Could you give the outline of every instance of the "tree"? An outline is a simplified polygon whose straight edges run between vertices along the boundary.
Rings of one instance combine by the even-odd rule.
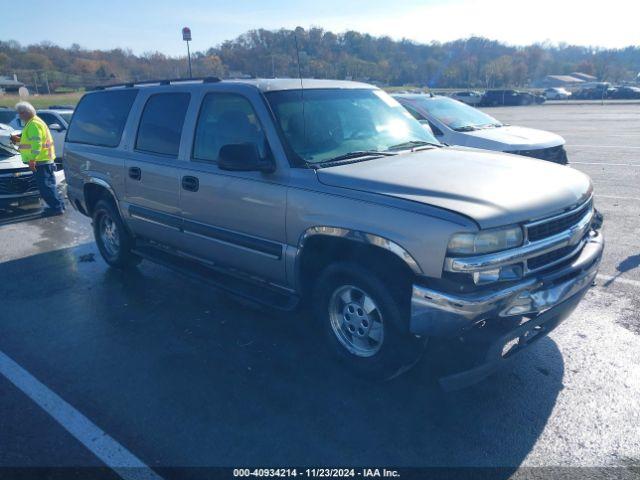
[[[634,80],[640,69],[640,46],[632,46],[621,49],[607,49],[561,44],[540,43],[523,47],[514,47],[487,38],[473,37],[442,43],[419,44],[408,39],[394,40],[388,37],[375,37],[362,32],[350,31],[338,34],[314,26],[308,29],[251,30],[233,39],[192,55],[194,74],[199,76],[249,74],[259,77],[298,77],[298,67],[295,42],[297,36],[300,53],[300,65],[303,75],[319,78],[353,78],[386,85],[414,85],[436,87],[473,87],[524,86],[549,74],[569,74],[577,70],[592,74],[603,80],[617,81]],[[65,49],[48,42],[25,46],[10,40],[0,42],[0,75],[17,74],[22,81],[31,82],[35,75],[46,71],[51,85],[81,87],[116,78],[121,81],[179,77],[187,74],[187,57],[170,57],[160,52],[147,52],[139,56],[127,49],[87,50],[77,44]]]

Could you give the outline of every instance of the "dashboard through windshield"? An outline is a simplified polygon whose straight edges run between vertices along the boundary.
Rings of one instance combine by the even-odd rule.
[[[374,89],[309,89],[307,90],[286,90],[266,93],[266,97],[273,111],[291,149],[305,162],[315,164],[343,157],[354,152],[366,152],[370,154],[392,151],[400,145],[406,145],[408,150],[412,145],[439,144],[435,137],[417,121],[394,99],[383,91]]]

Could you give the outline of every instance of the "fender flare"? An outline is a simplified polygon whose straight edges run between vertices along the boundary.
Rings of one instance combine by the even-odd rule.
[[[423,271],[411,254],[401,246],[395,242],[378,235],[358,230],[348,229],[340,227],[320,226],[315,226],[307,229],[300,237],[295,261],[296,283],[299,283],[301,258],[306,241],[310,238],[316,236],[325,236],[342,238],[364,244],[379,247],[392,253],[402,260],[410,269],[415,275],[422,275]]]
[[[97,185],[107,190],[110,195],[113,199],[119,214],[124,221],[123,211],[121,210],[117,195],[116,195],[114,190],[108,182],[103,179],[96,177],[88,177],[84,183],[85,188],[87,184],[92,184]],[[85,203],[85,207],[87,207],[87,212],[89,211],[86,203],[86,196],[84,199]],[[83,189],[83,197],[84,195],[84,187]]]

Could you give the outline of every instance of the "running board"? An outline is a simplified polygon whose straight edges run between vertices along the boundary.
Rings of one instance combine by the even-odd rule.
[[[294,294],[279,289],[266,282],[241,278],[241,274],[227,273],[220,267],[207,265],[197,260],[178,254],[170,252],[162,247],[140,242],[132,252],[145,259],[168,268],[182,275],[205,283],[219,290],[255,304],[284,311],[293,311],[299,303],[299,297]]]

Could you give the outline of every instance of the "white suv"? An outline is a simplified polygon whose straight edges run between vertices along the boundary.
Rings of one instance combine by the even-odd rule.
[[[567,99],[571,96],[571,92],[570,92],[563,88],[557,87],[549,88],[545,89],[543,93],[547,100],[562,100]]]

